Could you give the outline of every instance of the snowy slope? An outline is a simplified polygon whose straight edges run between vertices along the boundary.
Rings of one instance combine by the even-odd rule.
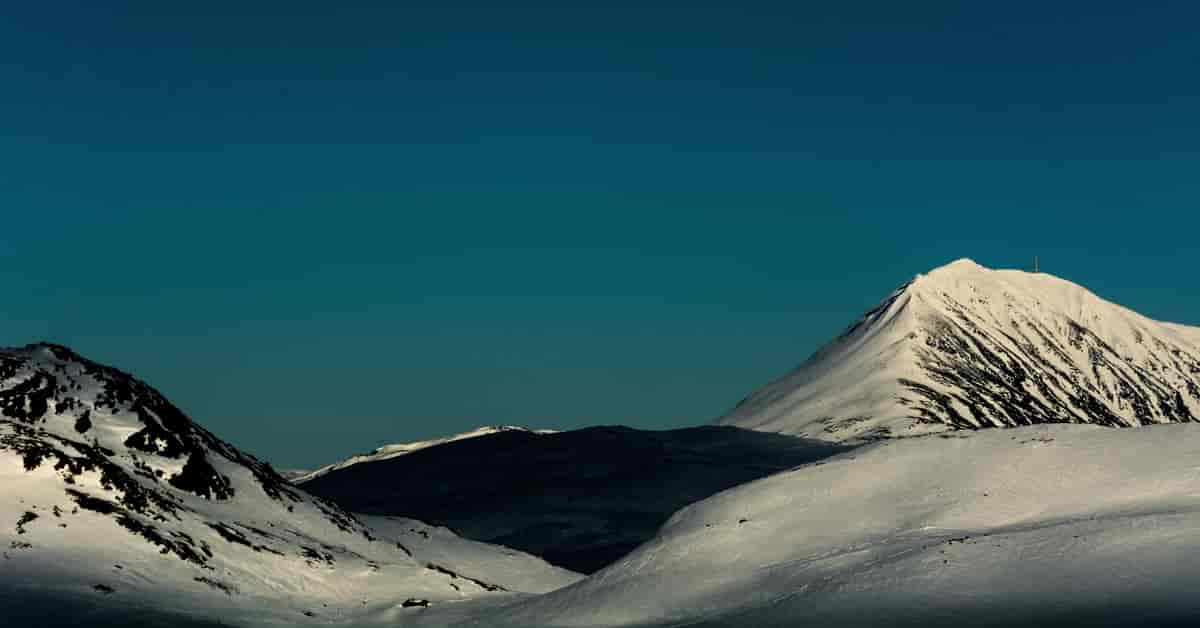
[[[406,443],[387,444],[376,449],[371,453],[353,456],[344,460],[324,466],[310,472],[297,473],[289,479],[295,484],[302,484],[337,470],[341,470],[357,464],[386,460],[431,447],[492,434],[514,431],[535,434],[553,434],[555,430],[532,430],[518,426],[482,426],[470,431],[436,439]]]
[[[539,435],[524,431],[506,431],[429,447],[405,456],[359,464],[336,470],[304,484],[305,490],[331,500],[356,513],[401,514],[449,526],[462,536],[529,552],[573,571],[588,573],[610,564],[649,538],[678,509],[727,488],[841,452],[845,448],[820,441],[729,427],[708,426],[662,431],[606,426]]]
[[[368,523],[331,503],[294,488],[269,467],[204,430],[146,384],[121,371],[94,363],[58,345],[42,345],[0,350],[0,511],[5,520],[0,528],[0,615],[37,613],[49,605],[53,615],[33,618],[36,626],[81,613],[90,620],[104,616],[119,625],[121,613],[169,612],[241,625],[300,625],[352,620],[386,612],[402,612],[405,600],[427,600],[433,605],[480,596],[510,597],[516,592],[540,593],[574,581],[578,576],[512,550],[459,539],[448,532],[403,519]]]
[[[1163,324],[1169,329],[1174,332],[1182,338],[1189,342],[1194,346],[1200,347],[1200,327],[1195,327],[1169,323]]]
[[[282,468],[277,470],[279,475],[290,482],[294,482],[295,480],[311,473],[314,470],[308,469],[286,469]]]
[[[716,423],[835,440],[862,440],[916,435],[953,429],[1065,422],[1120,426],[1195,421],[1200,415],[1200,329],[1158,322],[1100,298],[1077,285],[1046,274],[986,269],[969,260],[961,260],[912,279],[791,373],[753,393]]]
[[[482,601],[429,613],[425,625],[533,628],[539,626],[707,626],[727,628],[785,626],[1186,626],[1200,619],[1200,599],[1193,590],[1200,577],[1200,424],[1121,430],[1082,425],[1054,425],[958,432],[907,439],[883,440],[814,464],[743,485],[681,510],[664,526],[657,537],[613,565],[576,584],[541,596],[504,605]]]

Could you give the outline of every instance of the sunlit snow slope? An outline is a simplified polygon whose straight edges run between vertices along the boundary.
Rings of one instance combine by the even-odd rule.
[[[115,624],[167,612],[236,625],[300,625],[408,613],[420,607],[482,596],[509,596],[511,592],[541,593],[576,580],[578,576],[516,551],[457,538],[446,530],[399,518],[364,520],[290,485],[266,464],[224,442],[196,424],[151,387],[121,371],[92,362],[60,346],[44,344],[0,351],[0,517],[0,617],[23,620],[25,625],[56,625],[74,620]]]
[[[445,437],[423,441],[389,444],[382,446],[367,454],[356,455],[311,471],[296,473],[289,479],[296,484],[302,484],[332,472],[345,469],[358,464],[387,460],[439,445],[505,432],[522,432],[534,434],[545,434],[556,433],[552,430],[532,430],[518,426],[482,426],[473,430]]]
[[[791,373],[753,393],[716,423],[835,440],[865,440],[959,429],[1051,423],[1088,423],[1112,427],[1196,421],[1200,414],[1200,329],[1158,322],[1100,298],[1080,286],[1047,274],[987,269],[969,260],[961,260],[912,279]]]
[[[1200,599],[1193,590],[1200,579],[1200,425],[1168,425],[1122,430],[1083,425],[1050,425],[1001,430],[966,431],[876,442],[826,460],[731,489],[677,512],[653,539],[613,565],[572,586],[498,609],[486,602],[427,615],[428,625],[494,627],[672,626],[742,628],[809,626],[1189,626],[1200,620]]]

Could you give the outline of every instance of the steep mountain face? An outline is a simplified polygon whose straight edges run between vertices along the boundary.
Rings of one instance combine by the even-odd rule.
[[[409,598],[430,604],[509,592],[543,592],[576,580],[576,575],[515,551],[458,539],[446,531],[405,519],[376,520],[376,526],[288,483],[268,465],[226,443],[198,425],[147,384],[119,370],[92,362],[61,346],[44,344],[0,351],[0,514],[9,521],[0,529],[0,607],[9,619],[15,610],[28,614],[51,605],[54,617],[31,618],[45,626],[77,609],[90,619],[136,609],[147,612],[167,610],[200,618],[219,616],[222,621],[279,621],[289,625],[360,618],[373,612],[399,612]]]
[[[400,513],[449,526],[463,536],[527,551],[573,571],[592,572],[620,558],[647,539],[679,508],[741,483],[839,453],[846,448],[783,435],[726,427],[709,426],[665,431],[649,431],[620,427],[597,427],[547,434],[509,429],[426,447],[405,455],[344,466],[303,483],[302,487],[356,512],[386,515]]]
[[[445,437],[423,441],[388,444],[380,447],[369,453],[354,456],[338,462],[324,466],[312,471],[296,472],[288,479],[297,484],[303,484],[333,471],[338,471],[354,465],[370,462],[377,462],[409,454],[427,448],[463,440],[505,432],[521,432],[535,434],[545,434],[554,433],[554,430],[532,430],[518,426],[482,426],[473,430]]]
[[[1200,329],[1155,321],[1100,298],[1077,285],[1046,274],[987,269],[964,259],[912,279],[791,373],[752,394],[716,423],[841,441],[910,436],[949,430],[1054,423],[1083,423],[1122,427],[1200,420]]]

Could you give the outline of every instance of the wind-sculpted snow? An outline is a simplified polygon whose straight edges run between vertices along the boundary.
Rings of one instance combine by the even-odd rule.
[[[397,613],[407,599],[424,599],[428,607],[477,596],[548,591],[579,577],[516,551],[458,539],[448,532],[408,519],[376,520],[384,533],[338,506],[292,486],[265,463],[223,441],[201,427],[145,383],[121,371],[92,362],[60,346],[43,344],[0,351],[0,513],[10,521],[0,524],[0,616],[18,606],[26,613],[40,605],[59,610],[55,617],[110,618],[117,625],[129,625],[130,612],[240,625],[328,623]],[[52,625],[51,617],[43,617],[33,625]]]
[[[986,269],[963,259],[907,283],[789,375],[752,394],[718,423],[838,440],[860,440],[921,434],[949,429],[971,429],[1053,423],[1083,423],[1119,427],[1196,421],[1200,415],[1200,329],[1157,322],[1101,299],[1078,286],[1048,275]]]
[[[1082,425],[1029,426],[1005,430],[964,431],[870,443],[838,456],[728,490],[677,512],[655,537],[618,562],[572,586],[499,608],[485,601],[430,614],[425,625],[485,628],[702,626],[706,628],[1032,626],[1188,626],[1200,621],[1200,600],[1192,590],[1200,578],[1200,425],[1186,424],[1118,430]]]

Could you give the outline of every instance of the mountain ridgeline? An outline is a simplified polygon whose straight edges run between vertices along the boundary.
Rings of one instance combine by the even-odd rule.
[[[202,428],[146,382],[51,343],[0,349],[0,617],[18,625],[451,626],[474,627],[601,626],[988,625],[1093,625],[1099,611],[1105,625],[1193,625],[1200,609],[1188,587],[1199,575],[1200,519],[1196,505],[1200,418],[1200,328],[1154,321],[1048,274],[988,269],[963,259],[908,281],[788,375],[754,392],[712,426],[653,432],[612,425],[554,433],[500,425],[427,441],[389,445],[287,480],[269,465]]]
[[[539,556],[551,563],[581,573],[595,572],[647,541],[676,510],[734,486],[841,453],[848,447],[807,439],[729,427],[708,426],[662,431],[638,430],[620,426],[599,426],[545,434],[513,428],[476,430],[431,446],[391,445],[381,450],[410,452],[381,458],[355,457],[300,483],[303,490],[329,499],[356,513],[408,516],[445,526],[470,539],[503,545]]]
[[[448,531],[408,519],[362,517],[289,484],[267,464],[206,431],[146,383],[122,371],[90,361],[61,345],[39,344],[0,350],[0,572],[0,616],[24,625],[149,625],[149,615],[162,615],[164,624],[218,619],[241,625],[307,625],[391,615],[447,601],[518,591],[546,591],[577,580],[579,576],[515,551],[460,539]]]
[[[1102,299],[1079,286],[1047,274],[987,269],[969,260],[961,260],[909,281],[788,375],[751,394],[717,423],[840,441],[909,436],[939,431],[1054,423],[1083,423],[1116,427],[1200,421],[1200,329],[1155,321]]]

